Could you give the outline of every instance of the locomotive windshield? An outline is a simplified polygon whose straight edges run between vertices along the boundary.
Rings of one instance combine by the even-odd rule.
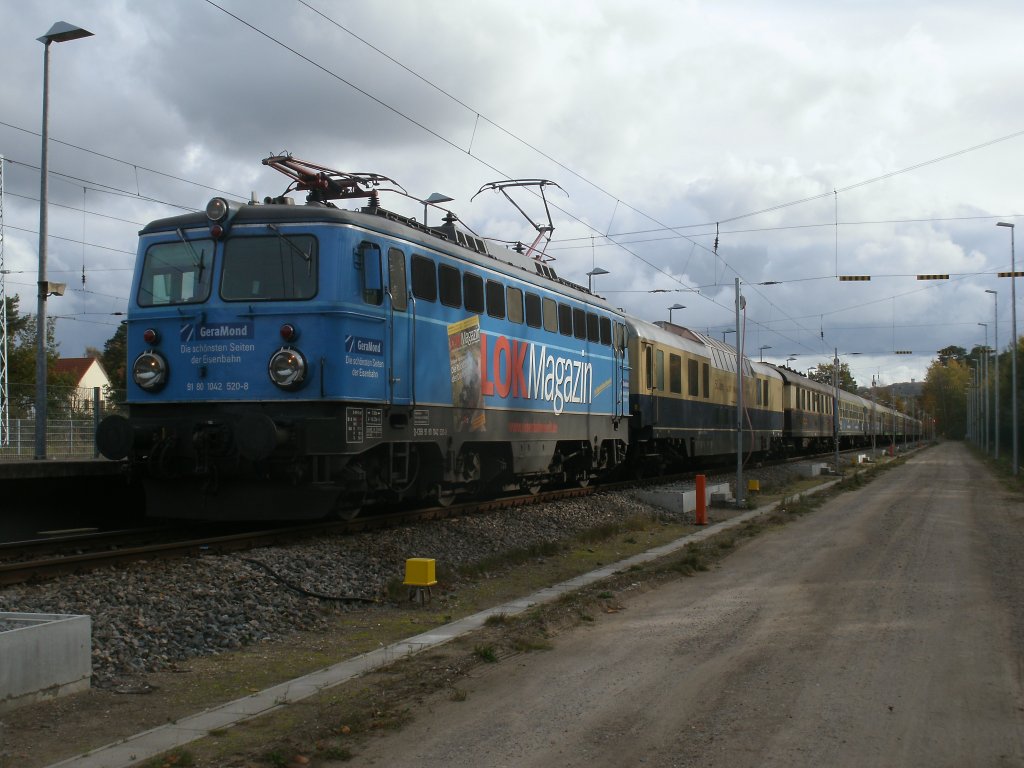
[[[313,298],[317,292],[318,265],[316,239],[309,235],[279,236],[269,237],[237,237],[228,241],[225,248],[221,287],[221,297],[227,301],[301,300]]]
[[[152,306],[199,303],[209,299],[211,284],[213,241],[208,239],[162,243],[151,246],[145,255],[141,282],[139,287],[138,306]]]

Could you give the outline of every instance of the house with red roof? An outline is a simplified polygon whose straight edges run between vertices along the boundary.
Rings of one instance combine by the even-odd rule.
[[[98,360],[90,356],[80,358],[61,358],[55,361],[54,372],[58,374],[69,374],[75,384],[76,390],[74,394],[73,408],[77,411],[92,411],[94,389],[98,387],[102,399],[106,402],[108,389],[111,385],[109,377]]]

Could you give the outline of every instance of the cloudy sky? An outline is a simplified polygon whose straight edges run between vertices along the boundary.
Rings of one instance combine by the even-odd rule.
[[[504,178],[546,178],[559,184],[549,195],[556,228],[549,251],[559,275],[583,284],[594,266],[610,272],[593,278],[596,292],[646,320],[666,319],[672,303],[674,321],[721,337],[734,323],[734,279],[741,278],[747,309],[747,354],[805,369],[841,352],[861,384],[921,379],[939,347],[978,344],[995,339],[993,290],[997,290],[999,345],[1010,341],[1011,283],[995,274],[1010,268],[1010,231],[995,222],[1024,222],[1024,102],[1020,95],[1024,9],[1019,0],[708,1],[410,0],[370,3],[318,0],[0,1],[0,155],[4,155],[3,251],[7,294],[20,294],[22,311],[35,311],[43,50],[38,40],[57,21],[68,21],[96,36],[51,46],[49,279],[67,282],[67,294],[50,301],[63,356],[76,356],[110,338],[127,306],[137,231],[149,220],[203,207],[213,195],[280,195],[288,181],[259,162],[281,151],[337,169],[385,174],[417,197],[444,192],[463,221],[482,236],[530,241],[534,230],[495,192],[470,199],[482,184]],[[949,273],[949,281],[917,281],[920,273]],[[836,275],[872,275],[870,282],[839,282]]]

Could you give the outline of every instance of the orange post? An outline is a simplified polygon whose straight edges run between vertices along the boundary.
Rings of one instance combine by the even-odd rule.
[[[706,512],[706,479],[704,474],[698,474],[696,477],[696,498],[695,525],[707,525]]]

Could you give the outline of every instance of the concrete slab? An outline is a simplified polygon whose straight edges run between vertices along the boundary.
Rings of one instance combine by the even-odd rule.
[[[0,612],[0,712],[42,700],[66,695],[88,689],[91,681],[91,617],[77,615],[19,613]]]

